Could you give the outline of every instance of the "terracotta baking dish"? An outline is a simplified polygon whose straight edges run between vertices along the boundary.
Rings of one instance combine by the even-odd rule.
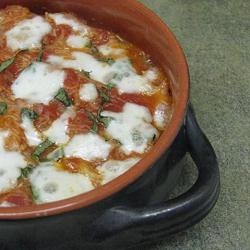
[[[171,233],[179,231],[195,223],[201,219],[209,212],[216,202],[219,191],[219,175],[216,157],[212,148],[208,141],[197,125],[192,109],[188,101],[189,89],[189,78],[187,64],[182,50],[174,36],[165,24],[151,11],[135,0],[118,1],[106,0],[1,0],[0,9],[12,4],[18,4],[29,7],[34,13],[55,12],[72,12],[85,19],[89,24],[114,31],[135,44],[151,55],[154,61],[162,67],[170,79],[174,102],[174,108],[173,117],[170,123],[150,152],[137,164],[127,172],[106,185],[84,194],[66,200],[40,205],[17,208],[0,208],[0,242],[9,249],[122,249],[137,244],[152,241]],[[170,201],[165,199],[177,180],[182,168],[180,161],[186,153],[190,152],[199,170],[199,177],[194,186],[186,193]]]

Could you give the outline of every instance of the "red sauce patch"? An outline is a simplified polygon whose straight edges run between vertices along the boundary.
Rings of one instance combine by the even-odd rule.
[[[88,114],[85,109],[81,109],[79,110],[78,110],[74,118],[69,118],[68,131],[70,136],[72,136],[76,134],[89,132],[91,129],[93,125],[93,122],[89,119]]]
[[[56,100],[52,100],[48,105],[39,104],[35,104],[34,106],[34,110],[40,115],[38,117],[34,122],[35,127],[40,131],[44,131],[50,127],[54,120],[58,119],[65,109],[65,106],[60,102]]]

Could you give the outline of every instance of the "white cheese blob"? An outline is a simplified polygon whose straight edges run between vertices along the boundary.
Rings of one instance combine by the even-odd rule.
[[[130,158],[122,161],[114,160],[110,160],[106,162],[97,168],[102,175],[103,179],[102,184],[103,184],[107,183],[124,173],[137,163],[140,159],[141,158]]]
[[[89,39],[86,37],[85,37],[78,35],[70,35],[67,40],[67,45],[73,48],[79,48],[79,49],[84,47],[89,43]]]
[[[69,118],[74,116],[75,114],[74,109],[71,107],[70,107],[66,109],[66,110],[58,119],[53,122],[49,129],[44,132],[44,133],[49,139],[57,144],[64,144],[68,142],[69,138],[68,133],[67,135],[68,123]]]
[[[29,177],[34,195],[37,203],[44,203],[56,201],[68,198],[91,190],[94,188],[91,182],[88,177],[82,174],[75,173],[71,173],[64,171],[56,169],[51,163],[42,163],[33,170]]]
[[[6,151],[4,147],[4,143],[5,139],[8,135],[8,131],[0,131],[0,183],[0,193],[3,192],[7,191],[12,188],[14,188],[17,182],[17,180],[20,175],[21,174],[20,169],[26,166],[26,162],[23,155],[18,152],[12,151]]]
[[[97,89],[96,88],[94,84],[92,83],[85,83],[87,84],[83,84],[80,89],[79,92],[80,99],[87,102],[94,101],[97,99],[98,95]]]
[[[110,152],[111,148],[111,145],[103,139],[103,138],[96,134],[90,133],[86,133],[88,134],[83,134],[75,135],[64,149],[64,150],[66,157],[79,157],[89,161],[99,159],[101,159],[105,160],[108,156]]]
[[[126,153],[124,154],[129,154],[133,152],[142,153],[147,149],[149,143],[158,137],[159,134],[156,128],[151,124],[152,120],[152,117],[149,110],[146,107],[131,103],[126,103],[123,108],[123,112],[119,113],[107,111],[102,111],[101,115],[106,117],[110,117],[114,118],[110,122],[106,130],[110,136],[116,139],[121,142],[121,149]]]
[[[61,70],[56,70],[48,64],[41,62],[35,62],[22,72],[14,82],[11,87],[15,98],[20,98],[24,99],[30,103],[39,103],[48,104],[52,100],[59,90],[63,85],[65,77],[65,72]]]
[[[137,74],[135,69],[132,66],[128,58],[124,58],[118,59],[111,65],[101,61],[99,61],[91,55],[83,52],[73,52],[72,55],[75,58],[72,60],[67,60],[62,57],[58,56],[52,55],[48,57],[48,62],[62,68],[72,68],[80,71],[82,70],[86,71],[90,73],[90,77],[95,80],[101,82],[105,84],[111,83],[115,84],[121,94],[123,92],[130,93],[152,93],[153,89],[151,82],[156,79],[157,75],[155,67],[147,71],[142,75]]]
[[[40,48],[41,46],[41,42],[43,37],[51,31],[51,27],[49,23],[44,20],[45,19],[39,16],[36,16],[31,19],[27,19],[20,22],[11,29],[8,31],[6,33],[7,46],[14,51],[20,49],[20,50],[36,48]]]
[[[67,15],[60,13],[56,13],[54,14],[49,14],[49,17],[54,20],[55,24],[57,25],[64,24],[70,26],[74,31],[78,31],[82,33],[83,35],[87,33],[88,31],[88,27],[78,21],[74,18],[69,15]]]
[[[119,56],[124,56],[126,50],[125,49],[117,48],[112,48],[110,45],[106,44],[104,45],[102,45],[98,46],[98,48],[99,52],[105,56],[110,56],[114,55]]]
[[[48,57],[48,62],[57,66],[64,68],[72,68],[79,71],[83,70],[89,72],[90,72],[90,74],[91,78],[97,81],[103,82],[104,77],[109,71],[110,66],[108,64],[99,61],[92,56],[86,53],[82,52],[73,52],[72,55],[74,58],[74,60],[66,60],[62,57],[52,55]]]
[[[161,129],[163,129],[165,126],[169,118],[168,114],[170,113],[171,109],[168,105],[164,103],[160,103],[156,108],[154,114],[154,122],[157,127]]]
[[[36,146],[42,142],[39,132],[36,129],[33,124],[33,121],[29,118],[25,116],[23,116],[22,119],[21,127],[25,130],[24,131],[27,141],[30,146]]]
[[[130,62],[127,58],[123,58],[125,59],[120,59],[115,62],[112,66],[111,70],[109,74],[105,76],[104,81],[105,82],[110,82],[116,85],[120,92],[131,93],[151,93],[153,90],[153,86],[152,88],[151,82],[156,79],[157,75],[154,69],[151,69],[147,71],[142,75],[137,74],[135,70],[132,66]]]

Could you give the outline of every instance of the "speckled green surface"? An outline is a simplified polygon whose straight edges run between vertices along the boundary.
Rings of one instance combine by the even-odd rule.
[[[135,248],[139,250],[173,250],[177,249],[192,250],[250,250],[250,244],[250,0],[140,0],[157,13],[169,26],[180,42],[186,54],[190,70],[191,82],[191,100],[195,108],[199,123],[215,148],[219,162],[221,174],[221,193],[217,204],[211,213],[201,222],[192,228],[168,238],[156,245],[144,248]],[[180,183],[181,187],[185,187],[191,182],[193,163],[187,158],[185,171]]]

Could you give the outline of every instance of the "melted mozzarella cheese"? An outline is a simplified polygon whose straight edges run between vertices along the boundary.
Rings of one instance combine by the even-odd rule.
[[[107,158],[109,154],[111,149],[111,145],[104,140],[103,138],[98,135],[91,133],[86,133],[88,134],[83,134],[75,135],[64,149],[65,155],[68,157],[80,157],[84,159],[89,161],[99,159],[105,159]]]
[[[104,111],[100,114],[105,117],[111,117],[113,118],[106,129],[109,135],[121,142],[121,148],[126,154],[130,154],[132,152],[143,153],[147,148],[149,143],[158,136],[158,131],[154,126],[150,124],[152,121],[152,117],[148,108],[135,104],[130,103],[126,103],[123,108],[123,110],[121,113],[117,113],[108,111]]]
[[[82,33],[82,34],[86,34],[88,31],[87,27],[72,17],[71,17],[68,15],[63,14],[59,13],[54,13],[56,14],[49,14],[49,17],[54,20],[54,21],[56,24],[57,25],[63,24],[68,25],[75,31],[78,31]]]
[[[130,62],[127,58],[123,58],[125,59],[120,59],[115,62],[112,66],[112,68],[110,72],[106,77],[105,82],[110,82],[116,85],[120,92],[133,93],[149,93],[153,91],[153,86],[152,88],[151,82],[156,79],[156,74],[153,69],[151,69],[147,71],[142,75],[137,74],[135,70],[132,66]]]
[[[69,139],[69,137],[67,133],[68,124],[68,120],[69,118],[74,116],[75,114],[75,113],[72,107],[68,108],[67,109],[58,119],[53,122],[51,126],[48,130],[44,132],[45,135],[49,137],[49,139],[57,144],[66,144]]]
[[[79,91],[80,99],[87,102],[94,101],[97,99],[98,95],[97,89],[96,88],[94,84],[92,83],[87,83],[82,85]]]
[[[109,65],[103,62],[101,62],[96,59],[92,56],[86,53],[80,52],[73,52],[72,55],[74,58],[74,60],[66,60],[62,57],[52,55],[48,57],[48,62],[57,66],[65,68],[72,68],[79,71],[83,70],[89,72],[92,79],[102,82],[104,77],[106,73],[109,69]]]
[[[105,56],[109,56],[113,55],[120,56],[124,56],[125,52],[125,50],[123,49],[117,48],[113,48],[110,46],[106,44],[104,45],[98,46],[98,48],[99,52]]]
[[[114,160],[110,160],[106,162],[97,168],[102,175],[103,179],[102,184],[103,184],[107,183],[112,180],[124,173],[128,170],[140,160],[140,158],[130,158],[122,161]]]
[[[105,84],[111,83],[115,84],[120,92],[133,93],[152,93],[153,89],[151,82],[157,78],[156,70],[153,68],[147,71],[142,75],[137,74],[135,70],[132,66],[128,58],[117,59],[111,66],[106,63],[98,60],[92,56],[86,53],[80,52],[73,52],[72,55],[74,58],[74,60],[67,60],[62,57],[57,56],[53,55],[49,56],[48,62],[62,68],[72,68],[80,71],[82,70],[90,72],[90,77],[95,80],[101,82]]]
[[[27,19],[20,22],[14,27],[8,31],[6,33],[7,46],[13,50],[14,51],[19,49],[21,50],[28,49],[37,48],[41,47],[41,41],[43,37],[51,31],[51,27],[48,22],[46,22],[43,17],[38,16],[36,16],[31,19]]]
[[[73,48],[82,48],[86,46],[89,42],[89,39],[86,37],[85,37],[78,35],[70,35],[67,40],[67,45]]]
[[[56,201],[68,198],[91,190],[94,188],[91,182],[88,177],[82,174],[75,173],[71,173],[56,169],[51,163],[43,163],[36,167],[30,176],[30,180],[33,192],[37,203],[43,203]]]
[[[35,128],[31,119],[25,116],[23,118],[22,116],[22,121],[21,126],[24,130],[25,135],[29,145],[31,146],[35,146],[41,143],[42,141],[38,132]]]
[[[7,136],[8,136],[8,132],[6,131],[1,131],[0,134],[0,163],[1,161],[0,170],[0,193],[8,190],[16,186],[17,180],[20,175],[20,169],[26,166],[26,162],[23,155],[22,156],[19,152],[11,151],[6,151],[4,147],[4,141]]]
[[[50,100],[52,100],[60,88],[63,87],[63,83],[65,78],[65,73],[61,70],[55,70],[49,65],[45,63],[41,62],[35,62],[22,72],[14,82],[11,87],[14,94],[15,98],[20,98],[24,99],[30,103],[39,103],[48,104]]]
[[[168,114],[170,114],[170,110],[171,110],[169,106],[167,104],[161,103],[156,107],[154,114],[154,122],[157,127],[161,129],[163,129],[165,126],[168,120],[169,119]]]

